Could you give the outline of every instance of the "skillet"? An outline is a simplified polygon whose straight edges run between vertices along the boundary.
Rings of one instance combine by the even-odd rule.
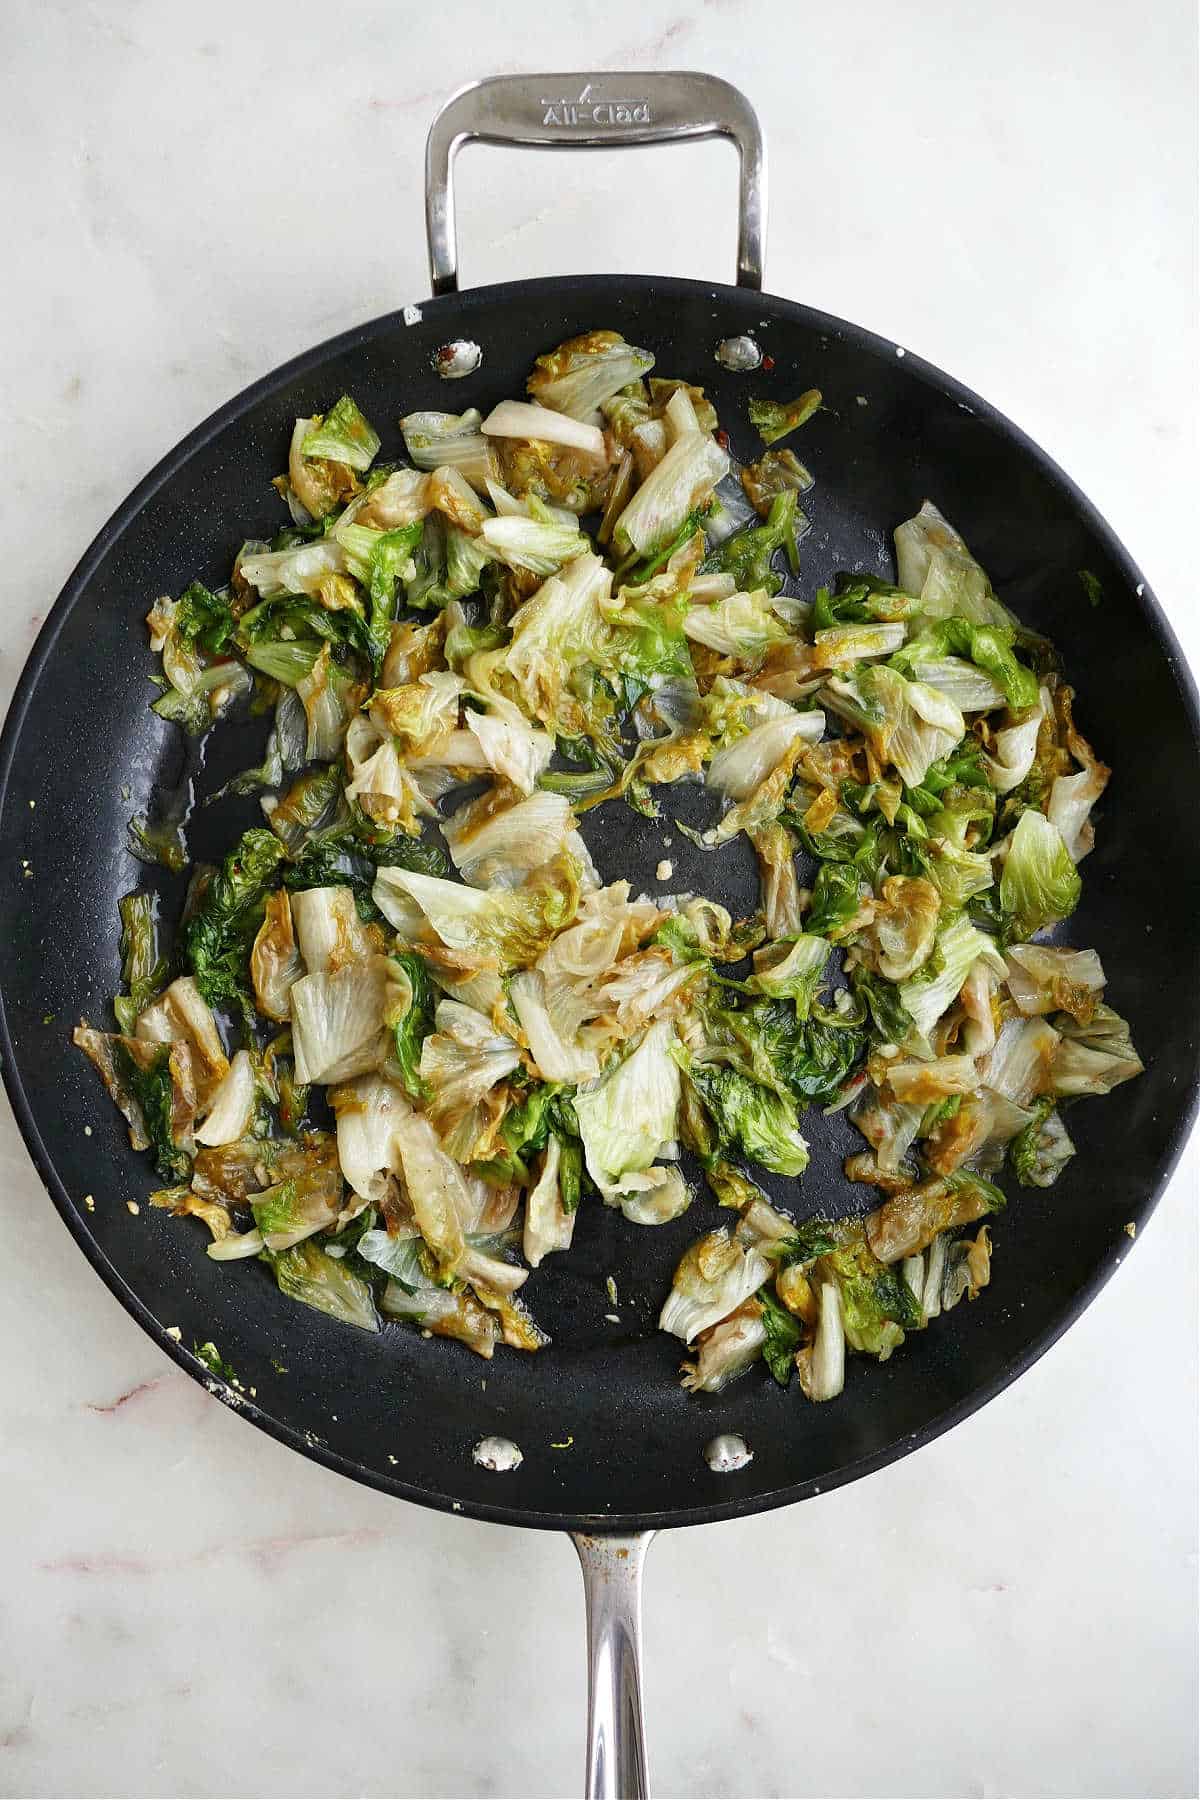
[[[38,1171],[79,1245],[116,1297],[171,1357],[262,1429],[327,1467],[402,1498],[503,1523],[572,1531],[586,1571],[590,1649],[588,1794],[646,1792],[637,1661],[641,1556],[654,1530],[765,1511],[855,1479],[928,1442],[1014,1381],[1080,1313],[1130,1248],[1125,1226],[1146,1220],[1186,1139],[1198,1081],[1200,728],[1194,691],[1171,629],[1125,549],[1071,481],[1006,419],[940,371],[857,327],[761,291],[764,186],[762,143],[753,110],[733,87],[708,75],[660,74],[508,77],[462,89],[438,114],[427,147],[427,221],[435,298],[338,336],[284,366],[221,408],[154,469],[101,531],[59,596],[22,674],[0,742],[0,1056],[12,1105]],[[464,1350],[393,1329],[371,1338],[287,1302],[254,1265],[224,1269],[201,1255],[195,1234],[148,1207],[133,1221],[119,1201],[154,1184],[68,1032],[77,1016],[104,1017],[119,964],[117,898],[144,877],[124,851],[129,814],[190,779],[206,794],[258,756],[262,723],[215,732],[198,768],[176,730],[150,713],[143,617],[154,595],[224,578],[244,526],[270,534],[279,518],[268,480],[284,465],[292,420],[350,391],[396,452],[401,410],[483,408],[520,392],[535,355],[596,325],[655,351],[659,371],[704,383],[742,458],[752,453],[745,399],[820,387],[828,405],[805,429],[804,455],[819,480],[804,502],[814,527],[802,545],[802,592],[841,567],[892,576],[889,530],[930,496],[958,526],[1008,604],[1065,648],[1083,730],[1114,769],[1070,938],[1104,951],[1112,1004],[1128,1018],[1148,1071],[1114,1100],[1071,1117],[1079,1154],[1052,1192],[1022,1192],[999,1223],[992,1285],[980,1307],[960,1307],[882,1366],[854,1359],[838,1403],[812,1408],[753,1373],[718,1396],[686,1396],[675,1380],[678,1345],[655,1330],[656,1312],[703,1209],[656,1231],[636,1232],[603,1207],[582,1213],[571,1253],[539,1272],[533,1304],[554,1343],[534,1359],[500,1355],[485,1369]],[[660,142],[716,134],[736,142],[742,171],[737,287],[631,275],[540,279],[457,293],[450,161],[467,138],[555,147]],[[801,1184],[767,1183],[799,1216],[865,1204],[840,1174],[843,1155],[861,1144],[849,1125],[808,1117],[814,1156]],[[612,805],[589,815],[588,840],[603,877],[650,886],[665,830]],[[757,894],[751,865],[692,852],[675,838],[676,880],[743,912]],[[196,858],[216,857],[254,816],[252,801],[197,809],[188,834]],[[719,341],[751,334],[775,365],[748,377],[713,360]],[[482,346],[480,368],[449,387],[436,369],[438,349],[460,339]],[[702,1449],[723,1432],[742,1435],[754,1459],[733,1473],[710,1470]],[[489,1434],[518,1443],[522,1466],[499,1475],[475,1463],[472,1447]],[[1170,845],[1170,882],[1145,844],[1147,798]],[[242,1386],[216,1379],[190,1351],[213,1339]],[[184,882],[157,870],[165,918],[177,916]],[[1094,613],[1077,575],[1094,574],[1103,599]]]

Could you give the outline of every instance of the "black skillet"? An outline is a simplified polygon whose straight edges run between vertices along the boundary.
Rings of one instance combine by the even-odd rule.
[[[885,1465],[960,1421],[1024,1371],[1082,1311],[1130,1247],[1125,1227],[1148,1216],[1188,1133],[1197,1079],[1199,732],[1195,695],[1172,632],[1127,552],[1070,480],[1002,416],[936,369],[846,322],[761,293],[762,145],[752,108],[727,83],[695,73],[506,78],[469,87],[447,103],[430,133],[426,176],[434,301],[371,322],[299,357],[222,408],[151,472],[98,536],[59,597],[20,679],[0,744],[0,861],[5,927],[0,945],[0,1049],[9,1097],[37,1168],[79,1245],[120,1301],[167,1353],[263,1429],[325,1466],[405,1499],[505,1523],[573,1531],[586,1569],[592,1665],[589,1793],[645,1792],[636,1655],[641,1554],[654,1529],[739,1516],[804,1498]],[[677,1344],[654,1328],[680,1250],[711,1222],[706,1201],[661,1230],[639,1230],[599,1206],[582,1215],[571,1255],[548,1263],[533,1282],[535,1310],[555,1342],[535,1358],[501,1353],[487,1369],[462,1348],[390,1328],[374,1338],[284,1301],[257,1265],[215,1266],[192,1231],[145,1207],[135,1220],[119,1202],[153,1184],[68,1030],[80,1015],[105,1018],[118,964],[117,898],[144,876],[124,850],[127,817],[184,772],[181,738],[150,712],[143,616],[153,596],[224,577],[242,535],[280,522],[269,480],[284,464],[291,423],[348,390],[377,423],[413,409],[483,407],[520,392],[533,357],[568,336],[601,325],[655,351],[660,371],[704,383],[743,456],[751,450],[746,397],[821,388],[828,407],[806,427],[804,456],[815,472],[802,590],[841,567],[892,574],[889,530],[929,496],[956,522],[1011,607],[1067,648],[1083,730],[1115,768],[1070,939],[1102,949],[1112,1003],[1128,1018],[1148,1066],[1144,1077],[1071,1117],[1080,1153],[1050,1194],[1020,1192],[997,1228],[993,1284],[981,1305],[959,1308],[881,1367],[855,1358],[841,1400],[815,1408],[754,1373],[720,1396],[690,1398],[676,1385]],[[467,138],[553,146],[659,142],[716,133],[735,140],[743,163],[738,287],[628,275],[532,280],[457,295],[449,172],[453,150]],[[615,805],[589,817],[589,841],[603,876],[651,886],[664,832]],[[852,1128],[810,1116],[813,1162],[802,1183],[775,1186],[800,1214],[863,1204],[839,1173]],[[733,848],[708,858],[674,834],[675,885],[715,894],[735,911],[754,901],[754,873]],[[262,724],[214,733],[202,793],[257,757]],[[195,856],[216,855],[252,816],[225,802],[198,812],[189,832]],[[729,374],[713,360],[718,341],[745,332],[775,360],[771,374]],[[484,350],[479,371],[449,387],[434,369],[439,346],[472,339]],[[755,1455],[738,1473],[712,1472],[702,1450],[723,1432],[740,1433]],[[515,1472],[489,1473],[471,1452],[489,1434],[516,1441],[525,1458]],[[239,1375],[241,1391],[212,1380],[188,1349],[211,1338]],[[1100,581],[1102,604],[1093,612],[1077,575],[1086,568]],[[182,883],[163,876],[164,915],[177,912]]]

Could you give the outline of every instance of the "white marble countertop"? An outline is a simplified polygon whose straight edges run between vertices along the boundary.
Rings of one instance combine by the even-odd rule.
[[[581,0],[559,22],[536,7],[407,6],[8,0],[0,90],[0,172],[11,261],[3,289],[6,573],[0,675],[5,700],[37,628],[82,548],[141,473],[219,401],[308,344],[426,292],[419,174],[424,133],[437,101],[464,79],[517,67],[703,67],[738,80],[760,109],[773,164],[767,286],[867,324],[952,370],[1018,421],[1070,470],[1120,532],[1200,661],[1195,594],[1193,118],[1194,15],[1184,0],[1166,0],[1138,23],[1114,0],[1021,0],[992,11],[859,0],[822,12],[751,1]],[[559,1795],[578,1787],[584,1694],[581,1594],[568,1543],[430,1514],[357,1488],[256,1434],[167,1363],[91,1275],[40,1188],[6,1109],[0,1131],[4,1202],[0,1792],[10,1795]],[[884,1473],[789,1512],[665,1537],[652,1551],[647,1588],[648,1713],[660,1795],[1182,1795],[1196,1792],[1195,1315],[1197,1156],[1194,1144],[1137,1250],[1079,1324],[1023,1381],[958,1430]],[[618,266],[731,278],[734,162],[712,146],[560,164],[478,149],[463,161],[460,226],[465,281]],[[703,243],[688,220],[697,179],[708,187]]]

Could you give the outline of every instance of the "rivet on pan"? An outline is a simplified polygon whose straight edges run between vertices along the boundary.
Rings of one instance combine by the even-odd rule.
[[[723,1434],[710,1441],[704,1451],[705,1460],[712,1471],[718,1473],[730,1473],[742,1470],[753,1460],[753,1453],[740,1435],[732,1434]]]
[[[723,339],[715,350],[715,360],[728,370],[735,372],[750,372],[759,367],[763,360],[763,353],[757,342],[748,334]]]
[[[478,369],[483,359],[483,352],[478,344],[470,340],[455,340],[437,348],[431,359],[431,366],[438,375],[447,380],[455,380],[468,376]]]
[[[492,1472],[507,1472],[517,1469],[524,1460],[522,1452],[513,1441],[501,1437],[489,1436],[479,1441],[475,1446],[472,1455],[476,1464]]]

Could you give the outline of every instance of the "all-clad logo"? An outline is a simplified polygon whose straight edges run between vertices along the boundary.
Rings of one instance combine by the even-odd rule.
[[[650,106],[644,101],[605,99],[600,96],[591,83],[586,83],[577,100],[542,98],[539,103],[543,109],[542,125],[590,128],[596,126],[619,127],[653,122]]]

